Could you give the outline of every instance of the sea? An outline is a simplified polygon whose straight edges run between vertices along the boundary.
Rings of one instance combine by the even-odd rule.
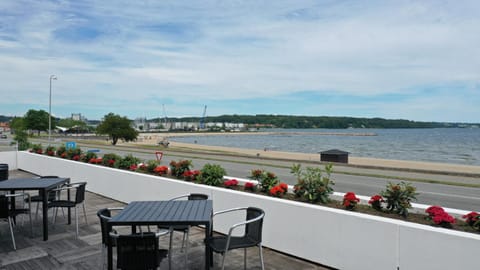
[[[349,152],[351,156],[358,157],[435,162],[468,165],[480,165],[480,128],[435,128],[433,129],[266,129],[255,132],[243,133],[238,135],[230,133],[223,135],[198,135],[179,137],[172,137],[168,139],[173,141],[206,145],[280,151],[307,153],[316,153],[332,149],[337,149]]]

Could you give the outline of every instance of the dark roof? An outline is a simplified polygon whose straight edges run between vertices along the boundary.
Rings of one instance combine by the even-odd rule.
[[[349,152],[344,151],[336,149],[330,149],[330,150],[319,152],[321,154],[327,154],[336,155],[349,154]]]

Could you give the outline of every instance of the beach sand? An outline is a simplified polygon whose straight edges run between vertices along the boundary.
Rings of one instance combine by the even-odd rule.
[[[354,166],[372,168],[380,168],[404,170],[459,174],[467,174],[480,175],[480,166],[463,165],[457,164],[413,161],[401,160],[392,160],[372,158],[349,156],[349,166]],[[180,149],[210,152],[244,156],[251,157],[260,157],[270,159],[296,161],[320,162],[320,154],[273,151],[261,149],[250,149],[194,144],[169,141],[169,148],[174,149]],[[140,134],[139,138],[134,144],[158,145],[161,140],[176,136],[190,136],[215,135],[214,133],[154,133]],[[237,135],[240,133],[216,133],[217,134],[225,135],[228,134]]]

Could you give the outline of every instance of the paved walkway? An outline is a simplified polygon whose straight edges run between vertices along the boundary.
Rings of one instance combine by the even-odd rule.
[[[30,237],[28,218],[23,225],[21,217],[14,231],[18,251],[13,250],[7,222],[0,222],[0,270],[27,269],[83,269],[88,270],[101,269],[103,260],[101,252],[101,238],[99,222],[96,213],[98,209],[106,207],[119,207],[125,204],[91,193],[87,192],[86,204],[88,221],[88,226],[84,222],[83,216],[79,216],[80,224],[80,238],[75,240],[75,224],[67,225],[65,220],[60,213],[56,225],[49,225],[49,241],[42,241],[42,235],[41,218],[34,222],[34,236]],[[264,251],[265,269],[292,270],[290,269],[321,270],[326,268],[265,248]],[[190,244],[188,269],[202,269],[204,257],[203,255],[204,249],[202,238],[204,234],[203,229],[194,227],[190,237]],[[184,255],[180,250],[182,233],[174,233],[173,269],[185,269],[184,260]],[[243,269],[243,251],[239,250],[229,253],[226,260],[227,264],[226,269]],[[247,250],[248,264],[248,269],[260,269],[259,264],[258,249],[252,248]],[[10,178],[29,177],[27,173],[19,171],[10,171]],[[163,237],[160,243],[160,247],[168,247],[168,237]],[[215,269],[219,268],[218,263],[221,259],[220,255],[214,255]],[[163,260],[160,269],[168,269],[168,260]]]

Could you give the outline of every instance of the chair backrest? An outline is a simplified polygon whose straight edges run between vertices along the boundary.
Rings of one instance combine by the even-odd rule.
[[[76,189],[75,199],[75,203],[77,204],[82,203],[85,199],[85,188],[87,183],[85,182],[78,182],[80,183],[75,183],[78,185]]]
[[[102,244],[106,245],[107,241],[108,236],[109,238],[109,233],[107,227],[107,223],[108,221],[111,217],[111,212],[108,208],[104,208],[97,211],[97,216],[98,216],[100,220],[100,224],[102,237]]]
[[[154,232],[143,233],[128,235],[120,235],[117,239],[117,267],[123,270],[132,269],[136,270],[149,269],[155,269],[159,266],[160,260],[158,256],[158,239]]]
[[[200,193],[192,193],[188,195],[188,200],[206,200],[208,199],[208,195]]]
[[[246,221],[251,220],[256,218],[262,216],[259,220],[247,224],[245,230],[245,237],[247,237],[251,240],[252,240],[257,244],[262,242],[262,231],[263,223],[264,211],[261,209],[253,207],[248,207],[246,213]]]
[[[3,194],[1,195],[0,196],[0,218],[4,219],[9,217],[8,198]]]

